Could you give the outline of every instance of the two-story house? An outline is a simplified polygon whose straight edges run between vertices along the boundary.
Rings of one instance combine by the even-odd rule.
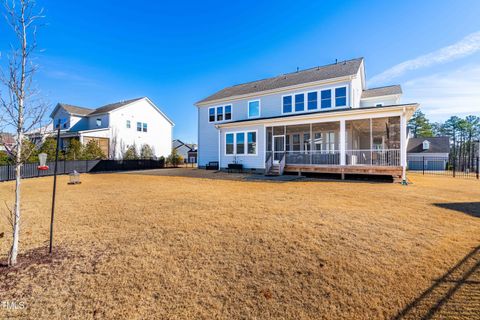
[[[209,162],[218,161],[220,169],[227,168],[230,163],[242,164],[243,168],[272,174],[281,174],[285,172],[311,172],[349,174],[379,174],[405,178],[407,136],[406,123],[419,105],[415,103],[400,104],[401,90],[400,85],[366,89],[364,58],[359,58],[286,74],[275,77],[233,86],[223,89],[196,103],[198,111],[198,167],[205,167]]]
[[[105,154],[111,159],[120,159],[125,151],[130,146],[135,145],[139,153],[142,145],[147,144],[152,147],[156,157],[162,156],[166,157],[171,153],[172,143],[172,132],[174,124],[151,100],[146,97],[134,99],[110,104],[94,109],[62,103],[57,104],[50,116],[53,120],[54,128],[61,128],[60,143],[61,148],[68,146],[69,140],[73,138],[85,144],[92,140],[97,141]]]

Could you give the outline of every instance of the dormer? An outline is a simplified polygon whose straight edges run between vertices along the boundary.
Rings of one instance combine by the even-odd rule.
[[[423,150],[429,150],[430,148],[430,142],[428,140],[424,140],[422,144]]]

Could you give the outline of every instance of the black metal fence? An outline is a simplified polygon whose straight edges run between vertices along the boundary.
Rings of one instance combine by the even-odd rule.
[[[445,175],[455,177],[475,178],[479,180],[480,176],[479,169],[480,171],[480,159],[478,156],[467,162],[463,160],[458,160],[451,156],[449,157],[436,157],[426,156],[420,157],[408,157],[408,171],[415,172],[425,175]]]
[[[75,170],[80,173],[110,172],[119,171],[129,171],[155,169],[164,168],[165,164],[164,159],[154,160],[144,159],[146,160],[84,160],[58,161],[57,174],[67,174],[72,172]],[[50,176],[54,174],[54,161],[50,162],[47,162],[48,170],[42,171],[38,169],[38,163],[27,163],[22,166],[21,171],[22,178],[29,178],[46,176]],[[15,167],[12,165],[6,165],[4,166],[0,166],[0,181],[7,181],[15,179]]]

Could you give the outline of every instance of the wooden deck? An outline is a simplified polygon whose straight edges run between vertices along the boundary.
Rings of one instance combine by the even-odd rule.
[[[355,174],[374,175],[378,175],[391,176],[395,179],[401,178],[402,174],[402,166],[373,166],[351,165],[347,165],[343,166],[339,165],[298,165],[286,164],[284,170],[285,172],[312,173],[321,173],[342,174],[342,176],[346,174]]]

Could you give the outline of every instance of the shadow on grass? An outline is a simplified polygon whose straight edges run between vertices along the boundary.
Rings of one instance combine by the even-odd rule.
[[[474,217],[480,218],[480,202],[461,202],[459,203],[435,203],[434,205],[441,208],[453,210],[461,212]]]
[[[468,254],[440,278],[434,280],[433,284],[419,296],[411,302],[392,319],[396,319],[438,319],[477,319],[479,315],[480,305],[480,246],[477,246]]]

